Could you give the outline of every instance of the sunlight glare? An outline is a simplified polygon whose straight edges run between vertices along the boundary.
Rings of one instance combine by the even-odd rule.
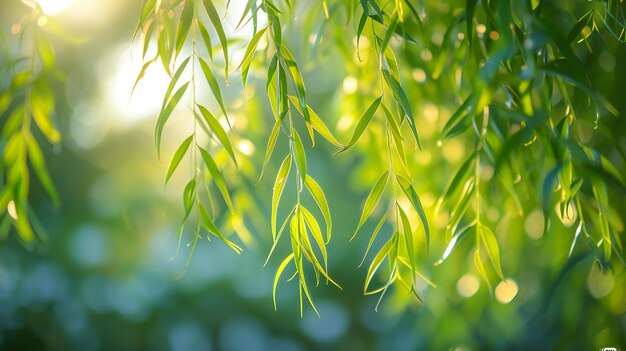
[[[67,9],[75,0],[35,0],[40,6],[43,12],[48,15],[55,15],[60,13]]]
[[[146,70],[145,74],[136,87],[134,91],[132,91],[136,78],[142,67],[141,58],[134,55],[131,59],[127,49],[120,52],[119,58],[112,74],[108,72],[102,72],[108,80],[106,84],[106,90],[109,99],[119,114],[117,117],[132,122],[141,120],[159,113],[161,106],[163,95],[169,85],[170,79],[160,63],[155,63]],[[186,77],[180,77],[182,81]]]

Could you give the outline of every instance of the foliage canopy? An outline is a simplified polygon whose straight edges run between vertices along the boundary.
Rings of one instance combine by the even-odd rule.
[[[567,237],[569,244],[557,247],[570,255],[579,251],[591,256],[604,271],[624,264],[622,240],[625,205],[623,129],[619,122],[625,104],[615,89],[623,86],[623,77],[604,85],[612,70],[624,75],[624,67],[616,67],[616,56],[622,58],[626,27],[625,4],[617,0],[596,0],[584,2],[527,0],[453,1],[443,3],[426,1],[326,0],[311,2],[291,0],[249,0],[233,15],[233,4],[202,0],[143,0],[134,39],[141,43],[144,65],[137,78],[138,83],[152,65],[161,65],[171,78],[155,125],[155,145],[159,158],[168,160],[166,183],[187,163],[191,165],[182,194],[183,214],[178,232],[179,246],[191,234],[191,256],[202,235],[215,236],[239,254],[243,248],[218,225],[224,215],[243,220],[233,189],[249,184],[248,168],[256,167],[258,187],[273,186],[267,234],[273,239],[266,264],[279,254],[273,287],[275,296],[281,277],[297,280],[301,312],[306,301],[316,310],[310,286],[324,282],[340,287],[328,268],[328,244],[333,236],[333,207],[309,162],[311,147],[322,147],[328,157],[365,164],[373,173],[354,232],[339,238],[369,236],[362,263],[368,261],[363,293],[383,296],[393,286],[417,294],[422,282],[435,286],[438,277],[430,275],[432,264],[441,265],[457,251],[470,251],[475,269],[488,286],[507,277],[502,255],[507,235],[497,224],[527,215],[540,207],[543,221],[540,235]],[[50,26],[41,25],[42,11],[36,2],[24,1],[33,10],[10,30],[19,35],[21,50],[13,50],[6,32],[2,34],[0,105],[2,158],[0,162],[2,233],[14,228],[26,246],[35,243],[38,220],[29,205],[30,173],[34,174],[55,202],[60,201],[45,165],[39,133],[52,145],[62,139],[54,123],[55,97],[53,86],[64,78],[56,66]],[[266,95],[272,118],[249,119],[265,125],[266,150],[262,160],[251,159],[237,145],[249,133],[236,122],[248,116],[230,108],[225,90],[239,75],[246,99]],[[316,109],[320,93],[311,93],[311,74],[319,64],[344,65],[348,75],[334,108],[345,111],[350,131],[336,129],[338,113]],[[161,154],[161,143],[167,133],[168,122],[176,110],[186,111],[191,131],[171,155]],[[424,168],[424,161],[450,142],[467,155],[451,174],[445,159]],[[436,189],[437,201],[423,201],[429,177],[448,178],[447,185]],[[244,232],[235,230],[243,243],[249,241]],[[432,226],[443,218],[445,226]],[[234,27],[226,19],[235,16]],[[277,168],[271,159],[282,160]]]

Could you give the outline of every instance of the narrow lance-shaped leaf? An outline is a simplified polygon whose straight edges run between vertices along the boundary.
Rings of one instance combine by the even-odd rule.
[[[194,199],[196,195],[196,179],[194,178],[189,181],[185,187],[183,194],[183,198],[185,213],[183,220],[183,224],[190,214],[194,204]]]
[[[199,31],[204,42],[210,59],[212,63],[213,61],[213,51],[211,39],[207,29],[201,21],[196,21]]]
[[[245,90],[246,82],[250,65],[256,51],[256,48],[261,38],[266,30],[267,26],[256,33],[251,40],[248,45],[244,54],[244,57],[239,67],[242,69],[242,84]]]
[[[368,290],[367,290],[374,275],[380,266],[383,261],[387,256],[392,248],[394,243],[393,240],[389,240],[382,247],[374,258],[368,269],[364,285],[364,294],[368,294]]]
[[[306,177],[307,173],[307,164],[306,157],[303,145],[300,136],[294,129],[293,134],[293,150],[296,161],[296,163],[299,173],[300,178],[304,181]]]
[[[210,68],[206,62],[199,56],[198,59],[199,63],[211,90],[223,113],[226,118],[230,127],[230,124],[222,97],[220,88],[218,83]]]
[[[236,165],[237,163],[235,155],[234,150],[226,132],[222,126],[219,122],[205,107],[201,105],[197,105],[198,108],[205,121],[206,121],[212,131],[219,141],[224,147]]]
[[[50,177],[47,169],[45,164],[45,160],[40,148],[35,138],[29,133],[29,136],[27,140],[28,154],[32,165],[34,170],[37,175],[39,180],[53,201],[54,205],[58,205],[60,201],[59,196],[53,183]]]
[[[201,151],[201,155],[210,174],[223,197],[227,205],[231,210],[231,212],[234,212],[234,207],[230,197],[229,192],[222,174],[208,151],[203,148],[199,147],[197,148]]]
[[[327,270],[327,253],[325,243],[323,239],[319,225],[317,221],[311,213],[303,207],[301,207],[302,214],[305,221],[322,255],[324,263],[324,270]]]
[[[355,129],[349,143],[341,150],[338,153],[344,152],[354,145],[358,140],[364,131],[374,115],[378,108],[382,100],[382,96],[372,102],[372,103],[361,117],[355,128]]]
[[[343,147],[345,146],[336,139],[321,118],[307,105],[307,109],[310,119],[310,123],[307,122],[307,126],[309,126],[316,130],[316,131],[328,141],[336,146]],[[296,108],[298,112],[304,116],[304,112],[299,105],[297,98],[293,96],[289,96],[289,98],[292,103]]]
[[[401,206],[397,205],[397,208],[402,225],[403,233],[405,239],[405,243],[407,252],[409,258],[411,271],[414,277],[414,273],[416,264],[415,252],[413,251],[415,250],[413,240],[413,233],[407,216],[405,212]]]
[[[384,214],[379,221],[372,234],[369,241],[365,252],[361,262],[360,262],[359,266],[360,268],[363,264],[378,234],[383,226],[386,222],[388,217],[393,211],[393,209]]]
[[[213,0],[204,0],[205,9],[218,35],[223,52],[224,56],[225,64],[225,75],[227,83],[228,81],[228,69],[229,65],[228,52],[228,44],[226,36],[218,14],[216,9],[213,4]]]
[[[378,203],[383,193],[388,181],[389,177],[389,171],[385,171],[378,179],[375,184],[368,196],[360,218],[359,223],[352,237],[353,239],[372,212]]]
[[[293,56],[285,46],[281,46],[281,52],[284,58],[281,60],[281,64],[284,64],[286,70],[290,73],[294,86],[300,109],[301,110],[306,121],[310,123],[310,119],[309,112],[307,108],[306,97],[306,93],[303,79],[299,69]]]
[[[277,307],[276,298],[276,294],[278,282],[284,270],[288,264],[292,261],[294,257],[294,253],[291,253],[282,261],[277,270],[276,273],[273,285],[272,295],[273,299],[274,306],[275,310]]]
[[[487,226],[483,225],[479,225],[478,231],[481,236],[487,250],[487,253],[494,268],[497,274],[500,278],[504,280],[504,277],[501,266],[500,257],[499,247],[495,236],[491,229]]]
[[[188,150],[191,143],[193,139],[193,134],[183,141],[183,143],[179,146],[174,155],[170,163],[167,173],[165,181],[166,185],[169,180],[180,163],[182,159]]]
[[[161,139],[164,127],[171,114],[177,105],[184,94],[189,84],[189,81],[180,87],[174,94],[164,109],[162,109],[159,115],[156,126],[155,135],[155,141],[157,149],[157,153],[160,160],[160,149]]]
[[[240,254],[242,250],[239,246],[224,236],[215,224],[202,204],[202,203],[198,202],[200,210],[200,214],[203,220],[202,225],[208,232],[213,234],[223,241],[225,243],[234,251],[238,254]]]
[[[404,91],[398,82],[391,74],[388,70],[382,69],[383,76],[388,85],[392,92],[396,100],[399,104],[404,113],[408,118],[409,124],[418,145],[421,148],[413,114],[407,97]]]
[[[185,0],[182,12],[180,18],[177,30],[176,39],[176,51],[175,56],[178,56],[184,44],[191,26],[192,21],[194,12],[194,0]]]
[[[279,202],[289,174],[291,168],[291,164],[292,160],[289,154],[283,161],[279,170],[276,177],[273,189],[272,201],[271,218],[271,224],[272,236],[275,241],[276,238],[276,223],[277,213]]]
[[[401,188],[404,193],[410,201],[413,207],[418,214],[424,228],[426,243],[427,256],[428,256],[430,244],[430,232],[428,223],[426,215],[418,195],[408,179],[401,176],[397,176],[397,181]]]
[[[331,236],[332,223],[331,216],[329,206],[325,196],[323,190],[315,180],[311,177],[307,175],[305,179],[305,184],[321,211],[327,226],[327,236],[326,243],[330,242]]]
[[[262,178],[264,174],[265,170],[273,152],[278,136],[282,123],[281,119],[277,119],[273,127],[269,137],[267,145],[264,159],[260,176],[259,177],[259,183]]]
[[[189,56],[181,63],[175,72],[171,79],[163,99],[161,110],[163,110],[166,106],[171,94],[175,87],[181,75],[182,75],[190,61],[191,56]],[[139,80],[141,76],[144,76],[142,75],[137,79]]]

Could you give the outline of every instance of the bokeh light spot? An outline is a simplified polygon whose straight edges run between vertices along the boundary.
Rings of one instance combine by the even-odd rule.
[[[507,304],[511,302],[516,296],[518,292],[518,287],[515,281],[511,279],[506,280],[501,282],[497,285],[495,292],[496,297],[499,302],[503,304]]]

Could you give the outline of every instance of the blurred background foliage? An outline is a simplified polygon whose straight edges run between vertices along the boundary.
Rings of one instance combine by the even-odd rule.
[[[14,215],[2,208],[4,240],[0,246],[0,349],[172,349],[176,350],[439,349],[593,349],[626,346],[626,296],[621,243],[625,208],[623,191],[626,101],[622,98],[626,83],[623,2],[528,1],[511,11],[523,15],[512,20],[524,28],[516,41],[500,30],[510,19],[490,16],[481,1],[469,26],[465,18],[469,1],[411,3],[419,9],[422,25],[407,16],[406,31],[419,40],[416,46],[395,35],[389,42],[399,61],[401,84],[409,97],[422,149],[415,148],[409,128],[404,131],[408,168],[428,218],[432,237],[429,257],[423,254],[423,238],[419,234],[420,270],[437,288],[417,279],[415,289],[423,303],[401,286],[390,289],[376,313],[378,296],[362,297],[367,265],[358,268],[371,233],[393,197],[389,192],[351,243],[365,199],[377,178],[389,167],[384,116],[380,109],[357,143],[349,151],[330,157],[338,148],[318,137],[315,149],[306,145],[308,172],[321,185],[330,204],[334,235],[327,248],[329,273],[344,290],[324,284],[310,289],[321,317],[306,309],[300,319],[297,284],[281,281],[277,293],[278,311],[273,311],[272,286],[277,260],[262,268],[272,244],[270,219],[273,179],[290,145],[280,138],[265,175],[257,185],[274,117],[264,89],[269,56],[260,55],[252,61],[245,91],[239,83],[240,72],[235,70],[253,33],[250,24],[235,32],[245,2],[232,2],[222,22],[230,40],[230,81],[226,85],[218,50],[214,49],[217,76],[233,127],[231,137],[237,153],[238,167],[229,162],[227,153],[214,145],[214,158],[226,180],[236,210],[234,214],[216,199],[214,220],[224,234],[245,250],[239,256],[218,240],[200,240],[191,257],[194,234],[185,230],[179,255],[176,233],[184,214],[181,195],[194,166],[185,162],[164,188],[168,164],[158,160],[152,133],[170,77],[160,65],[150,66],[130,97],[134,82],[143,65],[141,35],[129,46],[141,9],[137,1],[40,0],[43,14],[17,0],[0,2],[2,92],[11,91],[9,61],[21,55],[39,57],[36,72],[45,72],[49,55],[38,46],[20,40],[28,22],[49,40],[54,60],[44,78],[54,98],[54,111],[48,114],[61,139],[45,127],[31,128],[61,203],[55,207],[53,191],[37,178],[35,164],[25,204],[37,239],[29,242],[6,224]],[[299,4],[283,19],[285,43],[295,56],[307,88],[307,102],[341,141],[348,142],[361,115],[378,95],[381,77],[371,32],[364,31],[357,48],[358,2],[329,2],[333,15],[326,21],[322,4]],[[520,140],[508,148],[519,162],[522,181],[513,183],[520,200],[516,201],[494,175],[495,159],[485,156],[476,168],[483,222],[493,230],[498,241],[504,282],[488,271],[491,288],[474,267],[474,247],[470,240],[459,241],[453,252],[445,255],[452,234],[448,225],[455,203],[435,212],[439,198],[479,144],[480,134],[472,130],[483,118],[482,108],[449,134],[449,121],[468,96],[484,89],[492,92],[490,110],[507,140]],[[578,161],[575,176],[586,179],[579,196],[591,219],[581,235],[578,206],[570,217],[561,214],[561,191],[549,176],[562,171],[566,153],[549,135],[564,136],[562,121],[571,120],[572,143],[595,149],[606,159],[600,172],[593,162]],[[191,131],[191,111],[182,104],[171,117],[164,132],[162,152],[168,159]],[[566,79],[568,96],[555,92],[550,114],[540,95],[546,84],[547,70]],[[541,54],[580,60],[557,66],[527,67]],[[530,115],[541,119],[549,127],[515,139]],[[396,222],[385,223],[372,250],[377,252],[393,234]],[[610,216],[608,255],[598,206]],[[199,85],[197,95],[208,100],[210,111],[219,111],[207,86]],[[19,110],[19,103],[35,93],[11,93],[11,111]],[[489,72],[490,56],[510,60],[507,72],[498,66]],[[606,187],[606,206],[595,201],[597,180]],[[524,106],[524,80],[533,87],[532,106]],[[542,51],[565,37],[571,50]],[[296,190],[287,186],[281,202],[295,204]],[[10,130],[10,113],[1,113],[1,129]],[[470,224],[476,207],[470,207],[460,227]],[[533,55],[534,60],[516,62],[517,53]],[[276,248],[284,258],[290,251],[285,244]],[[284,217],[290,209],[284,204],[277,212]],[[9,155],[3,133],[3,160]],[[570,252],[576,234],[591,238],[581,238]],[[515,86],[507,96],[501,86]],[[386,277],[375,278],[377,284],[385,284]],[[215,3],[221,15],[225,4]],[[532,12],[542,2],[542,13]],[[545,216],[551,223],[544,233]],[[314,208],[311,197],[302,200]]]

